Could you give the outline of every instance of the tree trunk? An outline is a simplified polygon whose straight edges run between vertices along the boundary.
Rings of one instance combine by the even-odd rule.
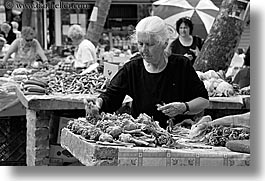
[[[22,18],[22,26],[31,26],[32,13],[32,9],[28,8],[24,8],[26,9],[23,9]],[[24,0],[24,3],[27,4],[32,4],[33,0]]]
[[[95,46],[97,45],[103,31],[104,25],[109,11],[112,0],[97,0],[95,3],[95,7],[98,7],[98,10],[97,21],[91,21],[89,24],[89,25],[86,36],[87,36],[88,39],[93,42]]]
[[[239,44],[243,30],[247,20],[249,20],[250,15],[248,10],[246,17],[244,21],[233,17],[228,16],[232,9],[234,4],[235,4],[236,0],[223,0],[219,13],[216,18],[207,37],[200,53],[195,61],[194,66],[195,69],[204,72],[211,69],[216,71],[221,70],[226,70],[230,64],[230,63]]]

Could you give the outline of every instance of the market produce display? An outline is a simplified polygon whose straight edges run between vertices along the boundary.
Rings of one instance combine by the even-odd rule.
[[[49,88],[48,89],[48,93],[51,94],[55,93],[72,94],[94,94],[99,92],[104,91],[107,81],[107,80],[103,75],[99,73],[93,72],[83,75],[78,74],[74,72],[73,73],[62,71],[57,71],[52,74],[49,75],[48,80],[49,78],[48,84]]]
[[[74,119],[68,122],[67,128],[74,133],[79,135],[84,139],[90,142],[101,144],[109,145],[109,144],[118,146],[122,145],[129,146],[163,147],[172,149],[185,148],[194,148],[211,149],[211,146],[220,146],[224,147],[228,141],[235,140],[244,140],[249,139],[250,135],[249,126],[249,121],[247,121],[248,115],[245,116],[244,119],[237,119],[230,116],[215,120],[212,120],[210,116],[203,116],[201,120],[194,125],[193,125],[191,129],[183,128],[177,125],[175,125],[169,133],[167,128],[166,130],[160,127],[157,121],[155,121],[149,116],[144,113],[141,114],[135,119],[130,115],[126,113],[122,114],[99,113],[95,107],[94,103],[85,101],[86,107],[86,118],[82,118]],[[188,143],[198,143],[199,147]]]
[[[210,116],[205,116],[195,125],[190,129],[183,128],[179,126],[174,126],[171,134],[166,130],[160,127],[157,121],[152,120],[152,118],[145,114],[141,114],[135,119],[126,113],[120,115],[107,113],[103,113],[99,114],[90,110],[86,118],[82,118],[74,119],[68,122],[67,128],[74,133],[79,135],[88,142],[93,142],[99,144],[117,146],[134,146],[157,147],[161,147],[174,149],[185,148],[189,148],[212,149],[212,147],[225,147],[227,143],[233,140],[250,140],[250,131],[248,127],[239,122],[235,122],[235,125],[228,125],[229,121],[217,120],[212,121]],[[206,124],[210,122],[215,124]]]
[[[245,89],[247,88],[243,88],[243,90],[239,89],[239,86],[235,84],[231,84],[226,81],[224,76],[219,72],[215,72],[214,70],[209,70],[205,72],[196,71],[196,72],[199,77],[203,82],[208,92],[209,97],[229,97],[237,95],[250,95],[250,86],[247,92]]]
[[[209,145],[216,146],[225,146],[228,141],[233,140],[244,140],[249,139],[250,134],[248,129],[243,128],[239,128],[225,127],[221,125],[217,126],[209,127],[205,130],[205,136],[199,141],[201,141]]]
[[[27,80],[22,83],[22,89],[25,95],[43,95],[47,93],[47,89],[48,85],[47,82],[44,81],[40,79],[37,79],[33,77],[31,79]]]
[[[23,91],[25,95],[30,95],[28,94],[35,95],[44,95],[55,94],[59,93],[64,94],[96,94],[105,90],[108,81],[102,73],[98,73],[97,71],[93,71],[89,73],[83,74],[78,74],[75,72],[60,71],[53,66],[50,65],[45,68],[39,69],[17,68],[12,71],[8,71],[5,76],[15,81],[21,86],[21,90]]]
[[[215,120],[213,120],[208,116],[203,117],[199,122],[192,126],[191,130],[189,134],[189,138],[194,141],[197,141],[202,142],[208,145],[215,146],[226,146],[226,143],[232,140],[249,140],[250,138],[250,122],[249,118],[250,113],[244,113],[246,114],[236,115],[232,115],[219,118]]]
[[[99,116],[95,115],[91,117],[75,119],[68,122],[67,128],[71,130],[74,134],[79,134],[88,140],[96,142],[98,141],[102,142],[119,143],[131,143],[137,146],[148,146],[152,147],[159,146],[168,146],[174,141],[172,135],[165,130],[159,126],[158,122],[152,120],[152,118],[145,114],[140,114],[136,120],[130,115],[126,113],[120,115],[107,113],[103,113]],[[95,117],[100,118],[95,121]]]
[[[250,86],[242,88],[238,91],[241,92],[238,94],[243,95],[250,95]]]

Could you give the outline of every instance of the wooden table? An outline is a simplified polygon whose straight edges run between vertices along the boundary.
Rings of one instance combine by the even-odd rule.
[[[27,153],[26,164],[29,166],[50,165],[50,146],[53,139],[54,127],[56,123],[58,127],[58,119],[55,119],[57,113],[59,112],[70,113],[75,114],[80,117],[84,117],[86,113],[82,114],[77,112],[81,110],[84,112],[85,107],[83,103],[84,98],[94,97],[91,95],[29,95],[25,96],[18,88],[17,91],[17,96],[18,98],[26,109],[27,131],[27,142],[26,155]]]
[[[18,88],[17,92],[17,96],[20,101],[26,109],[27,129],[27,165],[30,166],[45,165],[49,165],[50,159],[50,145],[52,137],[51,132],[52,126],[51,122],[54,122],[54,116],[56,112],[62,112],[67,113],[71,111],[75,113],[81,110],[84,111],[83,98],[93,97],[93,95],[64,95],[60,94],[56,95],[29,95],[25,96]],[[226,102],[219,102],[211,99],[211,104],[209,109],[223,109],[221,110],[230,109],[236,109],[238,110],[242,109],[242,104],[236,102],[227,104]],[[86,115],[78,115],[79,117],[83,117]]]
[[[229,97],[209,97],[210,103],[209,107],[205,109],[204,114],[205,115],[211,115],[212,119],[216,119],[222,117],[230,115],[242,114],[250,111],[250,95],[237,95],[239,96]]]

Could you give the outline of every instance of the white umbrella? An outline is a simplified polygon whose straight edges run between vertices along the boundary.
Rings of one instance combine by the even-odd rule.
[[[176,26],[176,22],[179,18],[186,17],[190,17],[192,21],[194,24],[194,34],[200,34],[204,35],[203,38],[205,38],[204,36],[208,34],[213,23],[219,11],[219,8],[210,0],[159,0],[153,3],[153,15],[159,16],[163,19],[165,19],[166,23],[174,27]],[[205,32],[200,32],[203,31]]]

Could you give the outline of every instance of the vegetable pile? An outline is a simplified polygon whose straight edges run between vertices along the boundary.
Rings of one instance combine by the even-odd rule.
[[[88,74],[82,75],[80,75],[76,73],[71,73],[63,71],[58,71],[53,74],[50,74],[48,83],[49,87],[48,91],[50,95],[51,94],[55,93],[72,94],[94,94],[104,90],[107,82],[107,79],[101,74],[94,72]]]
[[[152,118],[145,114],[140,114],[136,120],[130,115],[126,113],[120,114],[121,115],[106,113],[101,113],[99,119],[95,122],[95,115],[92,119],[84,118],[75,119],[68,122],[67,128],[75,134],[79,134],[83,137],[89,140],[96,141],[115,143],[131,143],[137,146],[148,146],[152,147],[159,146],[165,146],[170,144],[174,142],[172,136],[165,130],[159,126],[158,122],[152,120]]]
[[[210,116],[204,116],[199,122],[192,126],[191,130],[189,134],[189,139],[197,142],[201,142],[212,146],[225,146],[228,141],[235,140],[249,140],[250,136],[250,112],[245,113],[237,115],[231,115],[212,120]]]
[[[198,76],[203,82],[208,92],[209,97],[228,97],[238,95],[239,93],[238,89],[236,85],[232,85],[226,81],[224,77],[218,72],[216,72],[213,70],[209,70],[205,72],[204,73],[199,71],[196,72]]]
[[[66,94],[96,94],[104,91],[108,82],[106,78],[102,73],[94,72],[88,73],[84,75],[81,75],[74,72],[57,71],[54,69],[45,70],[47,69],[42,69],[38,71],[33,70],[24,68],[18,68],[13,71],[10,76],[12,78],[21,85],[21,88],[25,95],[37,93],[34,95],[53,94],[59,93]],[[29,83],[33,87],[35,88],[29,88]],[[46,85],[40,85],[44,83]]]
[[[48,85],[46,82],[39,79],[38,79],[31,77],[31,79],[24,81],[21,85],[23,91],[25,95],[43,95],[47,93],[47,89]]]
[[[203,142],[209,145],[214,146],[222,146],[224,147],[228,141],[233,140],[244,140],[249,139],[250,135],[248,129],[243,128],[239,128],[225,127],[221,125],[217,125],[219,126],[214,126],[208,127],[205,133],[206,135],[200,140]]]

